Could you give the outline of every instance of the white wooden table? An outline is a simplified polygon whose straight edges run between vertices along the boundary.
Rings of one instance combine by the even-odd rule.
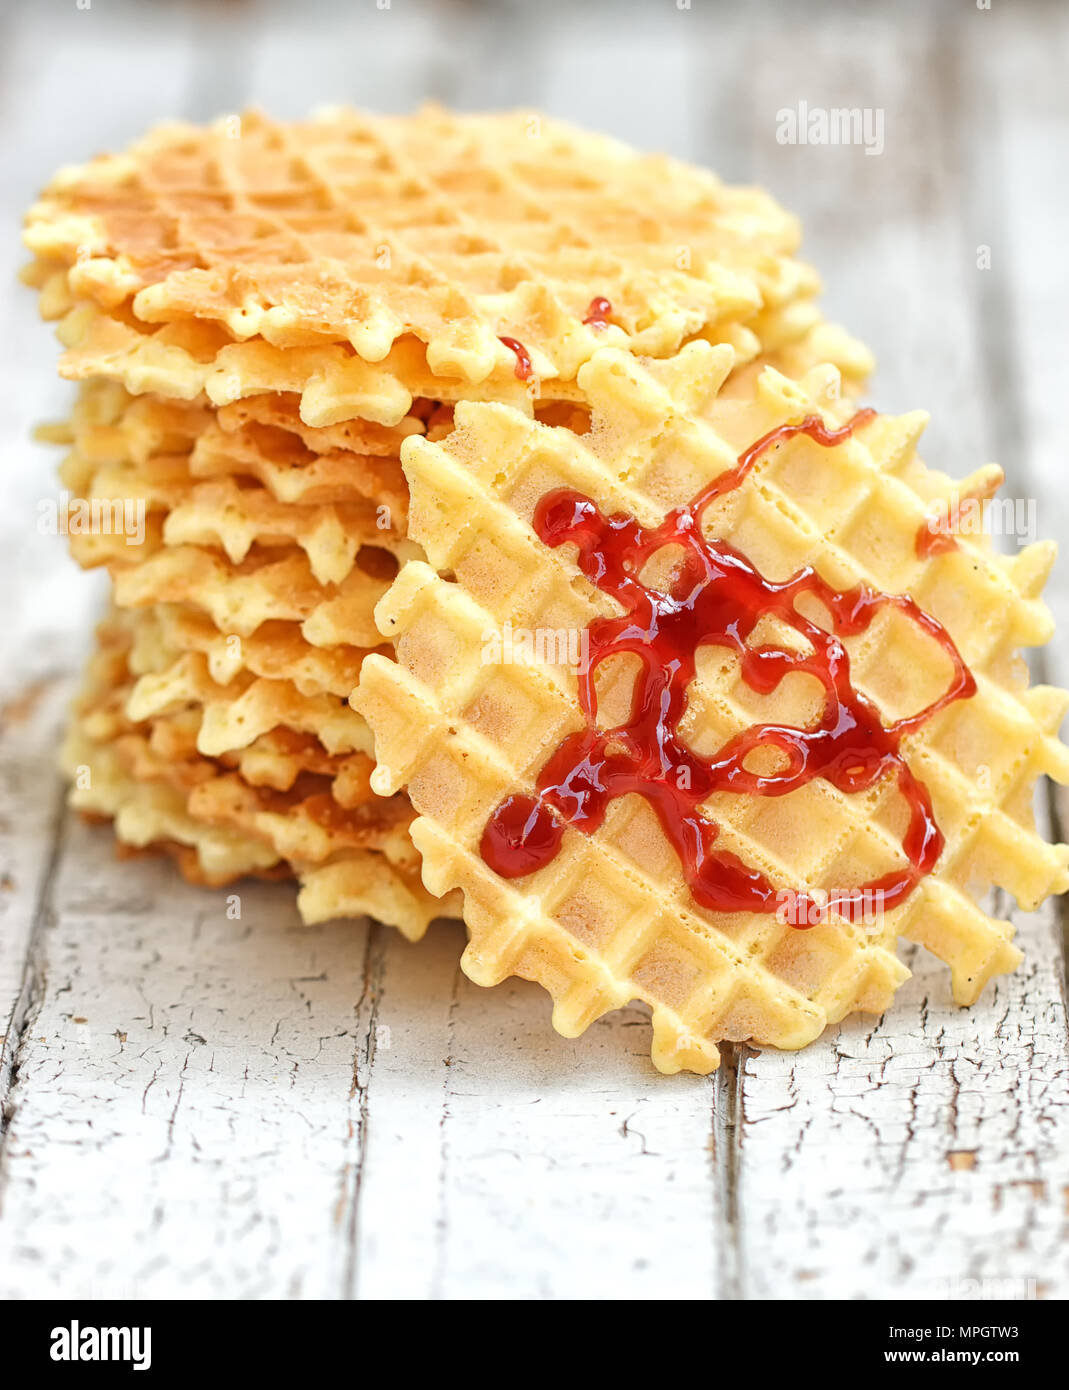
[[[715,1078],[659,1077],[648,1064],[648,1026],[637,1008],[604,1020],[574,1043],[552,1034],[546,996],[521,981],[483,992],[459,973],[460,929],[441,925],[417,948],[384,928],[355,923],[300,930],[289,890],[246,886],[241,922],[227,921],[222,897],[187,888],[165,862],[115,863],[110,836],[65,815],[52,761],[64,709],[101,593],[36,526],[37,500],[54,494],[52,452],[28,441],[33,421],[62,413],[69,392],[55,378],[56,346],[15,281],[19,213],[54,166],[127,141],[158,115],[205,117],[255,102],[285,116],[334,99],[399,111],[430,95],[463,107],[528,103],[766,185],[807,220],[807,253],[826,274],[828,310],[874,346],[882,362],[873,397],[888,410],[929,407],[928,461],[957,475],[998,457],[1016,493],[1037,499],[1044,534],[1069,535],[1069,488],[1063,483],[1069,293],[1067,171],[1069,10],[1040,3],[732,6],[653,0],[636,6],[391,2],[130,6],[115,0],[52,0],[2,9],[2,369],[4,622],[0,751],[0,1099],[0,1291],[4,1296],[809,1298],[1069,1295],[1069,1077],[1061,932],[1056,910],[1018,919],[1027,964],[966,1012],[950,1004],[947,972],[918,950],[894,1011],[878,1023],[853,1020],[799,1055],[732,1048]],[[800,102],[884,110],[885,151],[777,145],[776,112]],[[1066,641],[1044,654],[1044,675],[1069,680]],[[1069,633],[1064,564],[1050,599]]]

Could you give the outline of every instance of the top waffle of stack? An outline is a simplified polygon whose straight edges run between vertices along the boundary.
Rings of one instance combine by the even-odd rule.
[[[28,216],[26,240],[37,259],[28,277],[42,289],[44,310],[58,317],[78,301],[143,334],[162,324],[201,331],[163,340],[202,363],[228,344],[321,349],[345,344],[367,363],[386,363],[403,339],[416,344],[430,374],[469,383],[516,377],[517,358],[504,337],[523,344],[538,382],[569,382],[598,347],[615,346],[656,357],[668,356],[696,335],[731,344],[739,361],[787,347],[817,329],[828,333],[820,354],[861,375],[868,364],[863,349],[821,323],[813,299],[820,285],[813,270],[793,258],[800,236],[798,222],[761,190],[726,186],[714,175],[525,113],[460,117],[429,107],[409,117],[373,117],[333,109],[303,123],[277,124],[256,113],[224,119],[207,128],[175,123],[160,127],[126,151],[59,172]],[[607,322],[590,311],[594,298],[611,302]],[[152,379],[133,389],[164,389],[168,382]],[[85,342],[84,322],[69,340]]]

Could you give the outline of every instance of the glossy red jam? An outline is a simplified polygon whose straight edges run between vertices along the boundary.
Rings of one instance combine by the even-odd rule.
[[[766,579],[737,549],[702,534],[702,515],[711,502],[738,487],[758,460],[780,442],[803,433],[822,447],[835,448],[874,415],[865,409],[840,428],[828,429],[818,416],[772,430],[740,455],[736,465],[654,527],[644,528],[629,514],[603,515],[591,499],[568,489],[557,490],[539,500],[532,524],[547,546],[576,545],[580,571],[624,610],[619,616],[596,618],[588,627],[589,663],[579,678],[579,697],[588,727],[564,739],[541,769],[535,795],[511,795],[494,810],[480,842],[483,859],[502,878],[519,878],[547,865],[557,853],[567,826],[588,834],[599,829],[612,799],[635,791],[650,803],[676,852],[696,903],[715,912],[773,912],[780,895],[763,873],[717,845],[719,826],[698,809],[716,792],[780,797],[820,777],[847,795],[865,791],[884,778],[893,778],[910,814],[902,842],[905,864],[857,888],[889,909],[902,901],[934,866],[944,845],[925,785],[915,777],[899,751],[900,740],[953,701],[973,695],[976,684],[945,629],[906,595],[889,595],[864,586],[839,593],[808,566],[780,584]],[[826,694],[823,715],[811,728],[765,723],[741,731],[709,758],[698,757],[681,739],[679,731],[699,650],[709,643],[736,651],[742,677],[753,690],[770,694],[790,672],[804,672],[819,680]],[[875,705],[852,685],[849,659],[841,639],[864,631],[878,611],[896,607],[932,637],[951,660],[952,675],[946,692],[922,711],[885,726]],[[640,661],[628,722],[614,728],[598,729],[594,674],[600,662],[625,652]],[[750,634],[765,615],[781,619],[805,639],[809,651],[747,645]],[[666,546],[682,547],[683,556],[668,593],[648,587],[639,577],[651,556]],[[795,603],[803,594],[814,594],[829,611],[831,632],[802,616]],[[747,757],[758,748],[778,749],[780,767],[768,775],[746,768]],[[840,917],[853,917],[856,897],[836,903]],[[808,897],[798,893],[795,916],[805,926]]]
[[[613,312],[612,304],[607,298],[598,296],[592,299],[588,307],[587,314],[583,321],[586,325],[596,328],[605,328]]]
[[[533,372],[532,362],[527,350],[520,341],[512,337],[503,336],[499,339],[514,355],[516,359],[514,371],[517,378],[521,380],[528,380]]]

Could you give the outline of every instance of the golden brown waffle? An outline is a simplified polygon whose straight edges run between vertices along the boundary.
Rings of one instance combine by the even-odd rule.
[[[278,852],[258,838],[200,823],[189,814],[184,792],[167,780],[138,781],[121,759],[115,741],[129,728],[123,711],[122,684],[125,674],[125,634],[120,624],[102,624],[99,648],[91,659],[60,753],[61,768],[71,780],[70,805],[92,819],[112,819],[119,842],[133,849],[158,848],[172,853],[181,870],[194,882],[207,886],[221,886],[245,875],[287,872]]]
[[[198,752],[214,758],[249,747],[261,735],[280,727],[315,736],[331,754],[370,753],[370,738],[364,722],[334,695],[301,695],[290,681],[255,678],[245,671],[223,687],[213,681],[203,657],[193,652],[176,658],[166,669],[141,676],[130,692],[126,704],[130,717],[139,722],[194,706],[202,713],[197,742]]]
[[[246,638],[220,633],[208,617],[192,608],[162,604],[141,611],[146,621],[137,631],[137,644],[130,666],[139,675],[164,672],[184,653],[198,653],[204,658],[208,677],[217,686],[229,686],[243,671],[272,682],[287,681],[300,696],[332,695],[344,701],[356,684],[366,649],[350,646],[314,647],[302,637],[297,623],[267,622]]]
[[[264,834],[285,856],[301,863],[320,862],[347,844],[375,848],[410,870],[417,862],[406,832],[410,816],[405,798],[378,799],[369,788],[371,761],[366,753],[351,750],[352,736],[366,742],[366,725],[345,706],[335,722],[336,699],[324,711],[316,700],[287,704],[276,683],[254,682],[244,696],[213,686],[203,673],[182,683],[174,672],[184,664],[164,648],[153,615],[114,614],[99,630],[99,649],[91,664],[89,686],[79,703],[82,730],[96,741],[114,745],[126,770],[139,780],[166,782],[189,797],[188,809],[198,820]],[[164,668],[161,677],[134,674],[147,649],[153,649],[153,665]],[[288,814],[294,822],[289,851],[280,847],[281,819]],[[318,817],[315,843],[301,845],[297,821],[310,828]],[[262,812],[262,823],[255,826],[250,818]]]
[[[399,462],[394,458],[343,452],[323,443],[320,455],[306,448],[299,437],[303,427],[256,426],[232,418],[223,425],[207,411],[104,390],[96,382],[85,389],[71,423],[48,434],[74,445],[61,470],[61,481],[71,495],[110,516],[109,503],[143,521],[132,538],[119,524],[83,534],[72,528],[70,542],[73,555],[84,567],[140,565],[163,546],[215,547],[236,565],[246,560],[254,546],[262,556],[296,546],[305,553],[313,580],[325,586],[355,582],[354,567],[380,579],[396,572],[396,559],[411,556],[415,549],[405,540],[407,495]],[[277,497],[270,484],[279,482],[285,495]],[[328,467],[333,467],[336,481],[330,485]],[[283,460],[273,465],[270,450]],[[274,419],[285,418],[276,404]]]
[[[540,380],[569,380],[597,348],[612,344],[663,357],[706,330],[726,333],[764,314],[772,350],[816,321],[802,310],[819,288],[813,271],[792,259],[800,236],[797,222],[760,190],[727,187],[712,175],[528,113],[458,117],[430,107],[410,117],[372,117],[335,109],[301,123],[277,124],[254,112],[207,127],[163,125],[123,153],[60,172],[28,215],[26,232],[48,313],[66,308],[71,296],[95,304],[111,316],[148,324],[215,323],[240,344],[254,338],[286,350],[343,343],[367,363],[381,363],[406,335],[422,344],[430,373],[475,383],[512,374],[516,361],[503,337],[521,341]],[[591,310],[597,297],[612,301],[604,320]]]
[[[415,401],[412,413],[390,428],[357,418],[333,426],[309,427],[300,419],[296,395],[257,395],[217,410],[206,404],[154,396],[133,396],[116,382],[94,377],[82,385],[69,423],[44,428],[43,433],[55,442],[74,444],[87,462],[144,462],[156,455],[192,455],[190,466],[193,477],[211,477],[228,473],[249,475],[264,483],[279,500],[289,500],[270,486],[269,479],[287,472],[302,473],[326,459],[343,459],[346,471],[330,481],[331,496],[314,495],[297,499],[315,502],[394,494],[402,500],[407,490],[398,460],[401,442],[412,433],[422,433],[437,404],[424,400]]]
[[[188,485],[185,479],[140,473],[128,467],[104,467],[97,472],[89,487],[77,494],[92,503],[113,500],[142,509],[146,517],[145,536],[139,545],[118,530],[70,535],[72,553],[82,567],[139,562],[164,545],[220,548],[233,563],[243,563],[254,545],[270,551],[297,547],[305,553],[314,579],[321,585],[343,584],[356,566],[396,572],[396,565],[374,551],[416,559],[415,549],[397,535],[395,525],[380,528],[376,522],[377,505],[367,502],[302,506],[277,502],[263,489],[253,486],[240,487],[231,479]]]
[[[243,671],[271,682],[290,682],[298,695],[347,697],[356,682],[364,649],[347,640],[362,633],[367,647],[380,643],[372,611],[402,558],[419,550],[406,540],[407,490],[398,460],[385,455],[342,452],[345,442],[382,451],[386,441],[356,427],[319,432],[332,437],[313,440],[325,453],[303,446],[301,434],[313,436],[279,400],[259,411],[243,411],[221,422],[210,411],[148,397],[136,399],[104,383],[84,387],[70,423],[47,431],[48,437],[74,446],[61,468],[61,479],[73,497],[125,508],[143,506],[144,533],[139,543],[119,530],[69,536],[70,550],[82,566],[106,564],[115,576],[118,602],[155,615],[172,655],[163,666],[142,663],[139,671],[161,671],[183,653],[200,653],[214,684],[227,687]],[[284,502],[252,480],[274,453],[278,471],[297,476],[320,475],[310,488],[319,498],[305,504],[292,500],[301,485],[292,483]],[[340,482],[328,489],[318,466],[331,454]],[[197,481],[198,461],[210,458],[208,482]],[[235,629],[252,615],[258,620],[253,631]],[[144,622],[138,629],[142,643],[151,628]],[[344,619],[344,635],[336,628],[339,613]]]
[[[807,564],[839,591],[863,582],[890,594],[909,594],[947,630],[978,682],[975,696],[952,704],[903,740],[901,750],[913,774],[927,785],[945,845],[934,873],[871,927],[830,914],[804,932],[762,913],[714,913],[698,906],[648,804],[635,794],[612,801],[603,827],[590,835],[566,828],[558,857],[526,877],[504,879],[490,870],[479,850],[487,820],[506,796],[527,792],[563,735],[582,726],[575,674],[530,652],[512,665],[485,659],[488,636],[503,629],[582,632],[595,616],[619,611],[582,576],[571,546],[550,550],[530,524],[536,502],[555,488],[572,487],[608,514],[625,513],[650,526],[734,464],[738,454],[772,429],[815,413],[831,425],[844,420],[832,371],[815,372],[798,385],[767,369],[748,398],[717,394],[733,363],[730,353],[699,342],[667,362],[640,362],[612,349],[597,354],[578,374],[594,416],[589,435],[548,428],[503,405],[459,405],[456,431],[441,443],[410,439],[402,453],[411,489],[409,529],[430,560],[407,564],[376,612],[381,631],[396,644],[397,660],[368,657],[353,702],[374,730],[378,763],[372,784],[385,795],[406,786],[419,816],[412,829],[431,891],[463,890],[470,941],[463,961],[469,976],[486,985],[515,973],[541,982],[554,998],[554,1026],[571,1037],[607,1011],[639,998],[652,1008],[654,1061],[664,1071],[714,1069],[722,1038],[799,1048],[852,1010],[882,1011],[907,973],[893,952],[898,935],[921,942],[951,966],[955,999],[970,1003],[990,978],[1019,962],[1010,924],[989,917],[973,894],[997,883],[1027,908],[1068,885],[1069,848],[1047,845],[1035,832],[1030,803],[1037,775],[1069,779],[1069,753],[1054,736],[1069,696],[1044,686],[1030,689],[1016,647],[1046,641],[1052,624],[1039,596],[1054,547],[1035,544],[1012,558],[994,555],[986,538],[965,539],[951,552],[922,558],[914,542],[934,499],[954,491],[913,453],[924,417],[875,417],[833,449],[801,436],[779,443],[707,517],[706,531],[728,542],[771,580],[784,581]],[[719,844],[785,890],[848,889],[901,863],[902,801],[892,783],[849,797],[819,778],[781,797],[717,794],[705,810],[720,826]],[[739,731],[769,721],[806,728],[822,709],[804,681],[760,696],[740,678],[738,655],[710,647],[691,686],[682,736],[708,757]],[[892,720],[925,707],[942,691],[947,677],[929,637],[892,610],[845,643],[856,685]],[[598,707],[610,728],[629,703],[633,676],[619,667],[599,672]],[[770,618],[756,643],[788,643],[792,632]]]
[[[79,798],[84,808],[114,813],[124,840],[165,844],[195,881],[216,883],[272,860],[271,872],[299,870],[302,907],[322,917],[372,910],[416,936],[441,908],[418,884],[418,861],[407,830],[412,814],[406,798],[377,798],[369,788],[371,734],[347,703],[366,649],[338,639],[330,617],[344,617],[344,634],[379,642],[372,611],[400,557],[414,550],[403,538],[408,493],[396,454],[401,439],[434,418],[431,404],[392,432],[362,422],[311,432],[282,398],[265,398],[219,414],[198,406],[130,395],[108,383],[90,382],[83,388],[71,422],[47,433],[72,447],[62,469],[62,482],[81,498],[143,503],[147,533],[137,546],[121,534],[71,535],[71,550],[82,565],[108,564],[119,601],[132,607],[107,624],[96,670],[110,662],[110,683],[91,711],[83,709],[77,733],[96,747],[97,782],[111,791]],[[276,499],[264,481],[281,483],[285,500]],[[236,633],[231,616],[253,630]]]
[[[432,897],[419,885],[416,856],[407,832],[412,812],[404,796],[382,799],[370,790],[371,761],[366,754],[332,755],[316,737],[279,726],[258,735],[239,751],[208,759],[198,749],[204,711],[194,703],[178,704],[167,713],[140,719],[131,714],[131,698],[136,688],[129,666],[145,617],[116,613],[100,627],[99,639],[62,753],[62,765],[72,780],[71,805],[92,817],[113,819],[119,843],[134,849],[160,849],[170,853],[191,883],[219,887],[247,874],[300,878],[299,904],[318,920],[370,912],[415,939],[433,918],[449,911],[449,906]]]
[[[299,623],[303,637],[313,646],[356,645],[371,647],[379,641],[369,610],[388,584],[357,567],[340,586],[321,586],[315,580],[306,556],[298,551],[252,555],[236,566],[214,551],[192,546],[160,549],[141,564],[114,571],[116,603],[121,607],[139,608],[162,603],[187,603],[209,615],[220,632],[246,638],[268,622]]]
[[[188,814],[185,798],[165,782],[141,783],[125,770],[115,748],[87,737],[76,715],[68,727],[61,750],[60,767],[72,784],[68,803],[90,820],[112,820],[119,845],[136,850],[158,850],[172,854],[185,878],[201,887],[221,887],[245,876],[289,877],[291,871],[278,854],[260,839],[205,825]]]
[[[200,887],[219,888],[247,876],[275,879],[293,877],[294,871],[265,838],[209,823],[189,814],[187,798],[166,781],[139,781],[126,770],[115,746],[89,739],[76,715],[67,732],[61,752],[61,767],[71,781],[70,805],[91,820],[112,820],[120,852],[155,851],[169,854],[187,880]],[[459,906],[455,898],[433,898],[421,885],[418,874],[396,866],[378,851],[350,849],[341,851],[322,864],[300,869],[297,903],[302,920],[309,924],[368,915],[397,928],[411,940],[419,939],[435,917],[455,915]]]
[[[433,374],[422,345],[414,338],[401,339],[381,362],[370,363],[338,344],[284,349],[257,339],[237,344],[218,326],[200,321],[152,326],[110,317],[95,306],[82,304],[69,308],[56,333],[67,350],[60,359],[60,375],[76,381],[105,380],[121,384],[131,392],[192,401],[204,398],[219,408],[267,394],[293,394],[299,399],[300,419],[311,428],[327,428],[362,418],[385,429],[400,428],[420,397],[450,403],[466,400],[504,401],[532,414],[539,401],[582,401],[575,379],[516,376],[514,371],[477,381]],[[757,323],[761,333],[735,324],[703,331],[702,339],[731,348],[736,369],[761,359],[796,375],[826,361],[840,368],[844,393],[853,395],[872,368],[872,358],[864,347],[838,327],[821,323],[815,309],[784,311]]]

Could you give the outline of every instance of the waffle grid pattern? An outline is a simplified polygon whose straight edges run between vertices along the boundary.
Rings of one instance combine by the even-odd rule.
[[[160,323],[194,317],[218,320],[238,340],[257,335],[284,348],[319,340],[348,342],[368,362],[381,361],[406,331],[426,342],[431,371],[477,382],[514,365],[499,336],[519,337],[532,353],[538,375],[570,377],[605,341],[664,356],[707,325],[738,320],[817,292],[815,274],[791,258],[799,239],[798,223],[760,190],[728,188],[710,175],[526,113],[465,118],[429,107],[409,118],[371,118],[336,109],[302,124],[277,124],[254,112],[204,129],[177,124],[161,127],[125,153],[61,172],[27,217],[27,242],[44,261],[67,267],[73,291],[112,312],[129,302],[139,319]],[[613,324],[602,330],[583,323],[595,294],[613,301]]]
[[[396,642],[398,662],[369,657],[354,702],[375,730],[380,792],[407,786],[420,817],[412,829],[430,889],[463,888],[471,937],[464,968],[481,984],[520,972],[551,990],[557,1029],[574,1035],[602,1013],[637,997],[653,1008],[654,1060],[664,1070],[712,1068],[721,1037],[799,1047],[853,1008],[882,1010],[906,973],[893,954],[898,934],[919,940],[951,964],[956,998],[974,999],[988,978],[1018,963],[1009,925],[988,919],[968,890],[997,882],[1027,906],[1067,885],[1066,849],[1044,845],[1031,826],[1030,789],[1040,772],[1069,776],[1069,756],[1053,736],[1066,703],[1060,691],[1022,688],[1011,664],[1014,647],[1047,638],[1050,622],[1037,596],[1051,556],[1044,546],[1001,560],[982,543],[967,543],[959,553],[920,561],[911,543],[939,485],[911,486],[921,418],[880,419],[834,451],[798,440],[780,447],[708,522],[775,579],[811,562],[837,588],[863,581],[890,592],[910,592],[949,629],[981,686],[966,713],[953,706],[902,745],[908,761],[930,788],[947,844],[937,872],[873,933],[831,917],[805,933],[755,915],[715,918],[695,908],[671,857],[650,847],[644,802],[614,802],[603,831],[589,837],[570,831],[555,862],[529,878],[504,882],[478,856],[478,840],[491,810],[507,793],[529,789],[545,758],[575,720],[574,679],[540,663],[493,667],[480,660],[486,632],[508,620],[521,629],[583,627],[608,601],[593,595],[565,556],[542,547],[528,524],[534,505],[552,487],[567,485],[593,497],[603,511],[626,511],[650,523],[729,465],[751,440],[825,402],[830,379],[820,372],[799,385],[766,371],[753,402],[714,399],[732,364],[724,352],[693,344],[673,362],[640,364],[607,349],[580,373],[595,416],[589,439],[538,426],[504,407],[462,405],[456,434],[439,444],[412,440],[403,454],[412,489],[410,527],[432,564],[409,563],[377,610],[381,629]],[[724,844],[787,888],[846,887],[892,865],[898,844],[895,798],[882,788],[852,799],[819,782],[800,801],[738,797],[714,808]],[[855,679],[884,709],[905,702],[905,713],[930,702],[915,636],[876,622],[851,651]],[[733,670],[705,669],[691,699],[693,737],[722,738],[767,716]]]

